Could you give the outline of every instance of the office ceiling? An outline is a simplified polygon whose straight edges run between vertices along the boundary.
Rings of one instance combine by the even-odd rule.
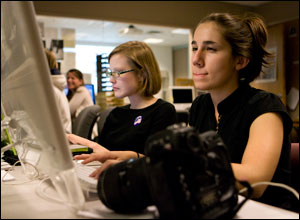
[[[128,23],[114,22],[98,20],[85,19],[81,19],[58,17],[53,17],[47,16],[37,15],[37,21],[42,24],[43,24],[44,28],[68,28],[75,29],[75,38],[76,42],[80,44],[109,45],[114,46],[121,43],[131,40],[136,40],[143,41],[150,38],[159,39],[164,40],[156,45],[177,47],[180,46],[187,45],[189,41],[189,29],[184,29],[185,34],[180,34],[171,32],[175,30],[174,28],[158,26],[144,25]],[[237,4],[255,7],[266,3],[271,1],[222,1],[228,3]],[[134,25],[135,29],[138,29],[132,34],[122,34],[119,32],[123,31],[131,25]]]
[[[228,3],[241,5],[253,7],[256,7],[264,4],[267,3],[272,2],[270,1],[220,1],[223,2]]]
[[[178,34],[171,32],[177,28],[164,27],[160,26],[143,25],[128,23],[114,22],[98,20],[69,18],[57,17],[43,16],[37,15],[37,20],[39,23],[43,23],[44,29],[49,28],[68,28],[75,29],[75,38],[78,43],[94,44],[103,45],[115,45],[131,40],[136,40],[143,41],[150,38],[161,39],[164,41],[157,45],[170,46],[180,46],[188,44],[189,38],[189,30],[184,28],[185,34]],[[123,31],[131,25],[134,25],[134,29],[129,29],[138,31],[132,31],[132,34],[122,34],[119,32]]]

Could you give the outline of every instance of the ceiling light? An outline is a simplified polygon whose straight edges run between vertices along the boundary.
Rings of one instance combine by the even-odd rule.
[[[87,22],[87,25],[92,25],[96,22],[93,20],[91,20]]]
[[[148,38],[143,41],[146,43],[153,44],[157,44],[163,42],[164,40],[163,39],[153,38]]]
[[[172,33],[177,34],[182,34],[187,35],[191,32],[190,31],[189,29],[183,29],[180,28],[172,30]]]
[[[162,32],[161,31],[151,30],[146,33],[148,34],[161,34]]]
[[[76,34],[79,39],[83,39],[87,37],[89,35],[87,33],[79,32],[80,33],[76,33]]]
[[[135,35],[142,34],[143,32],[142,30],[137,28],[133,25],[129,25],[129,26],[121,30],[120,33],[122,35]]]

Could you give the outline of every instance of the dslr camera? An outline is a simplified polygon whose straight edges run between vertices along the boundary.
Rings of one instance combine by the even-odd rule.
[[[179,124],[175,124],[162,131],[150,136],[147,140],[145,150],[145,157],[137,159],[130,159],[114,165],[103,171],[99,177],[98,184],[98,195],[101,201],[109,208],[120,213],[131,213],[141,211],[151,205],[155,205],[159,213],[159,218],[184,219],[190,218],[194,219],[205,218],[232,218],[235,214],[235,210],[238,200],[238,192],[235,186],[235,180],[230,163],[230,159],[227,149],[222,140],[214,130],[199,134],[194,127],[188,127]]]

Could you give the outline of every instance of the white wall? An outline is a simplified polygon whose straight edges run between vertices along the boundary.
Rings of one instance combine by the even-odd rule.
[[[173,82],[173,70],[172,51],[172,47],[164,46],[153,45],[149,45],[153,51],[154,54],[158,62],[161,71],[167,71],[169,74],[169,81],[172,82]]]
[[[168,91],[168,87],[172,85],[173,83],[173,60],[172,55],[173,57],[172,51],[172,47],[164,46],[153,45],[149,45],[153,52],[156,58],[162,74],[163,82],[161,91],[155,96],[158,98],[166,98],[166,92]]]

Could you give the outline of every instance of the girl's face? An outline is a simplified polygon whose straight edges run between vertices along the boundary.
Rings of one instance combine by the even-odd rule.
[[[232,50],[230,45],[223,37],[221,28],[217,24],[213,22],[206,22],[199,25],[196,30],[194,34],[194,38],[192,42],[192,71],[194,83],[196,88],[202,90],[218,90],[231,89],[238,86],[238,73],[236,69],[238,59],[234,59],[232,55]]]
[[[133,71],[121,74],[118,78],[111,76],[109,81],[113,84],[113,88],[115,97],[120,98],[128,97],[136,95],[139,93],[139,85],[137,77],[134,71]],[[128,59],[127,57],[121,54],[114,54],[110,59],[110,69],[114,72],[119,72],[134,69],[136,68],[129,64]]]
[[[77,77],[73,72],[69,72],[67,75],[67,83],[68,89],[73,90],[75,90],[83,84],[82,80]]]

